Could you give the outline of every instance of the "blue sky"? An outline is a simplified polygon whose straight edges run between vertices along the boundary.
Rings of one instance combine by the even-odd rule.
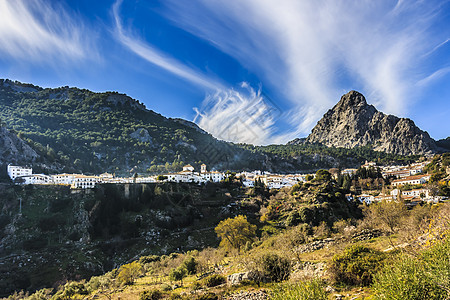
[[[368,101],[383,112],[413,119],[417,125],[437,140],[450,135],[450,3],[446,1],[330,0],[326,1],[276,0],[192,0],[188,1],[98,0],[47,1],[41,0],[0,0],[0,77],[36,84],[44,87],[73,86],[98,91],[119,91],[141,101],[149,108],[168,117],[181,117],[195,122],[218,138],[233,141],[257,144],[284,143],[296,137],[305,137],[320,118],[348,91],[357,90],[363,93]]]

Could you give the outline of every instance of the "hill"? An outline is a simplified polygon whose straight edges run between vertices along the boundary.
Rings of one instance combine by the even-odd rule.
[[[125,95],[114,92],[98,93],[76,88],[63,87],[54,89],[40,87],[7,80],[0,80],[0,116],[7,126],[18,132],[19,137],[26,141],[38,153],[46,156],[48,160],[58,162],[65,166],[67,170],[77,170],[87,172],[145,172],[148,168],[152,171],[171,171],[180,170],[184,163],[200,164],[205,162],[210,168],[236,169],[243,160],[248,167],[257,167],[256,161],[261,158],[232,144],[217,140],[193,123],[183,120],[166,118],[148,109],[141,103]]]
[[[230,143],[216,139],[193,123],[185,120],[167,118],[148,109],[140,102],[117,92],[98,93],[73,87],[45,88],[6,79],[0,81],[0,117],[4,122],[6,127],[17,132],[18,138],[27,144],[38,154],[36,161],[41,163],[43,171],[54,172],[73,172],[100,173],[105,171],[123,175],[135,173],[159,173],[179,171],[187,162],[197,168],[204,162],[210,169],[242,171],[256,169],[279,173],[313,171],[321,168],[342,167],[356,167],[366,160],[376,160],[381,162],[400,161],[408,162],[412,158],[375,151],[367,147],[355,147],[351,149],[321,146],[302,141],[285,145],[257,146]],[[15,157],[7,160],[25,163],[29,161]]]
[[[327,146],[351,148],[370,145],[374,150],[404,155],[425,154],[429,154],[436,153],[438,149],[435,142],[428,134],[417,127],[412,120],[405,118],[400,118],[380,112],[372,105],[367,104],[366,100],[363,95],[355,91],[351,91],[341,97],[340,101],[331,109],[322,118],[313,129],[306,141],[310,143],[322,143]]]

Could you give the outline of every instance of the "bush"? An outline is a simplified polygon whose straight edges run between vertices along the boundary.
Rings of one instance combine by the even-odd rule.
[[[85,285],[81,282],[69,282],[64,285],[60,291],[56,293],[52,299],[58,300],[69,299],[70,299],[77,295],[86,295],[89,293]]]
[[[186,257],[183,262],[182,266],[186,269],[187,273],[187,274],[191,275],[196,274],[198,262],[196,261],[194,257],[190,256],[191,257]]]
[[[212,292],[205,294],[204,294],[197,297],[196,300],[218,300],[218,296],[214,293],[210,293]]]
[[[210,287],[214,287],[222,284],[226,282],[226,278],[223,276],[218,274],[214,274],[205,278],[204,281],[205,286]]]
[[[198,290],[202,288],[202,286],[200,282],[196,281],[194,281],[191,286],[192,290]]]
[[[148,256],[143,256],[139,258],[139,263],[144,264],[150,263],[158,261],[160,261],[160,256],[155,255],[152,255]]]
[[[165,292],[171,291],[172,289],[172,287],[170,285],[163,283],[160,287],[161,290]]]
[[[182,279],[186,276],[187,270],[183,267],[177,267],[179,268],[174,268],[170,270],[169,275],[169,279],[172,281],[182,281]]]
[[[142,266],[136,261],[133,262],[120,267],[119,272],[117,276],[117,280],[122,284],[127,285],[133,284],[136,279],[142,274],[143,270]]]
[[[391,264],[387,264],[382,270],[374,276],[374,282],[373,289],[375,293],[375,299],[392,300],[400,299],[409,300],[418,300],[425,299],[429,300],[438,299],[445,299],[446,293],[436,283],[432,281],[429,275],[425,270],[423,266],[419,261],[405,256]]]
[[[291,267],[291,263],[289,259],[280,256],[276,254],[266,254],[260,259],[260,264],[264,277],[271,280],[271,281],[278,282],[288,279],[290,274]]]
[[[336,282],[339,282],[352,285],[361,285],[366,286],[371,284],[373,276],[380,269],[385,258],[385,253],[360,245],[352,245],[344,250],[344,253],[335,255],[332,260],[329,270]]]
[[[149,290],[141,292],[139,299],[140,300],[157,300],[162,299],[163,295],[159,290]]]
[[[431,248],[420,253],[419,259],[412,258],[405,255],[401,256],[391,264],[387,264],[380,272],[375,275],[373,288],[374,288],[376,299],[431,299],[448,299],[450,288],[450,238],[436,244]]]
[[[315,279],[308,281],[304,281],[295,285],[291,284],[285,285],[280,285],[276,287],[270,294],[270,299],[277,300],[324,300],[328,299],[326,291],[325,291],[323,282],[317,279]]]

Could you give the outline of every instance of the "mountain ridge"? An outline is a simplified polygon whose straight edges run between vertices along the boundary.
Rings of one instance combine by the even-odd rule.
[[[420,154],[432,154],[437,152],[438,148],[435,141],[431,138],[427,132],[422,130],[416,126],[412,120],[407,118],[400,118],[393,115],[387,115],[377,110],[373,105],[369,105],[363,95],[356,91],[352,91],[342,96],[339,102],[331,109],[327,111],[322,118],[312,130],[310,135],[306,138],[306,143],[321,143],[329,147],[339,147],[350,148],[371,145],[374,150],[403,155]]]
[[[315,171],[322,168],[341,167],[356,167],[365,160],[377,159],[381,162],[396,161],[410,161],[408,157],[376,152],[368,148],[344,150],[323,147],[307,143],[303,138],[300,144],[257,146],[220,141],[191,121],[175,118],[167,118],[149,109],[143,104],[127,95],[116,92],[107,92],[99,93],[73,87],[45,88],[0,78],[0,117],[11,131],[12,130],[38,154],[43,166],[41,172],[62,172],[82,172],[87,174],[109,172],[127,176],[136,173],[156,174],[180,171],[184,164],[191,164],[197,168],[203,163],[207,164],[208,169],[240,171],[260,170],[278,173],[289,173]]]

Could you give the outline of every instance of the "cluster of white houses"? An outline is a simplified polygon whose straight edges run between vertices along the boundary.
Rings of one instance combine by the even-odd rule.
[[[8,165],[8,174],[13,181],[18,184],[54,184],[69,185],[74,189],[79,189],[94,188],[97,183],[151,183],[163,181],[170,182],[191,182],[199,184],[209,182],[219,182],[225,179],[229,174],[216,171],[207,171],[206,165],[202,164],[199,172],[195,172],[193,166],[189,165],[184,166],[181,172],[165,174],[161,176],[134,177],[116,177],[109,173],[104,173],[97,176],[93,176],[80,174],[59,174],[53,175],[37,174],[33,174],[32,168],[18,166]],[[267,172],[256,171],[252,172],[242,172],[235,175],[242,178],[243,186],[248,187],[253,187],[256,180],[260,180],[267,188],[277,188],[290,187],[299,182],[303,182],[308,175],[302,174],[290,174],[286,175],[272,174]],[[314,176],[314,174],[309,174],[309,176]]]
[[[74,189],[81,189],[94,188],[96,184],[101,183],[151,183],[160,181],[177,182],[192,182],[196,183],[219,182],[225,179],[229,175],[215,171],[208,172],[206,169],[206,165],[202,164],[200,173],[194,172],[194,168],[190,165],[184,166],[182,172],[166,174],[166,175],[158,180],[158,176],[136,177],[116,177],[109,173],[104,173],[97,176],[93,176],[80,174],[58,174],[54,175],[38,174],[33,174],[31,167],[27,167],[8,165],[7,171],[10,178],[17,184],[39,184],[48,185],[52,184],[69,185]]]
[[[116,177],[108,173],[104,173],[97,176],[92,176],[80,174],[59,174],[55,175],[33,174],[32,168],[8,165],[8,174],[13,181],[18,184],[54,184],[69,185],[74,189],[86,189],[93,188],[99,183],[152,183],[165,181],[168,182],[190,182],[199,184],[209,182],[219,182],[225,179],[230,174],[214,171],[207,171],[206,165],[202,164],[199,172],[195,172],[194,167],[190,165],[184,166],[181,172],[165,174],[165,175],[141,177]],[[420,175],[428,162],[422,162],[406,166],[389,166],[380,168],[384,177],[393,177],[398,179],[393,180],[391,184],[393,190],[384,194],[382,193],[377,196],[363,194],[355,197],[359,201],[368,203],[381,201],[385,200],[389,201],[401,198],[405,200],[412,200],[416,199],[427,200],[437,199],[431,195],[428,189],[423,187],[407,190],[402,190],[401,187],[405,185],[419,186],[428,182],[431,175]],[[259,171],[237,173],[236,176],[241,178],[243,186],[248,187],[253,187],[258,180],[271,190],[273,188],[278,189],[286,187],[291,187],[297,183],[307,181],[307,179],[313,178],[316,174],[290,174],[282,175]],[[358,170],[354,169],[347,169],[339,172],[343,175],[347,174],[352,175]],[[361,167],[377,167],[374,162],[367,162]],[[354,197],[349,195],[348,198],[350,201]],[[446,171],[450,174],[450,170]]]

